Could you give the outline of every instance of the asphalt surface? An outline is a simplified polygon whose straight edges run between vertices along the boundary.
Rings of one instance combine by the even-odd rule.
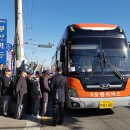
[[[130,107],[122,107],[110,109],[98,109],[74,110],[66,110],[65,113],[65,117],[64,124],[61,126],[57,125],[56,127],[52,126],[52,106],[53,105],[49,104],[47,114],[43,117],[40,119],[35,118],[30,115],[27,115],[25,119],[23,119],[19,120],[15,119],[13,114],[8,117],[0,116],[0,130],[130,130]]]

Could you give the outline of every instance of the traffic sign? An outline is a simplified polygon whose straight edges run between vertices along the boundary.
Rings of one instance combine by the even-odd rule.
[[[7,51],[11,51],[13,47],[11,43],[6,43],[6,49]]]
[[[0,63],[5,64],[6,64],[6,50],[5,46],[7,41],[7,20],[5,19],[0,19]]]

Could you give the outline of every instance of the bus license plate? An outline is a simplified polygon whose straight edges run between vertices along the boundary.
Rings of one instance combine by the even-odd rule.
[[[112,101],[100,101],[99,107],[100,109],[113,108],[114,106],[114,102]]]

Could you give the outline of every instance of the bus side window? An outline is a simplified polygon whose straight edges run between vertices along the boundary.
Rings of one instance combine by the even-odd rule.
[[[60,51],[60,60],[61,62],[65,62],[65,47],[66,46],[62,45]]]

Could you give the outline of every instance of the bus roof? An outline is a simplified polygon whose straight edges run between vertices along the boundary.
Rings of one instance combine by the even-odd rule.
[[[85,29],[88,30],[86,29],[91,30],[112,30],[118,27],[116,26],[118,25],[108,24],[73,24],[73,26],[78,28],[81,29]]]

